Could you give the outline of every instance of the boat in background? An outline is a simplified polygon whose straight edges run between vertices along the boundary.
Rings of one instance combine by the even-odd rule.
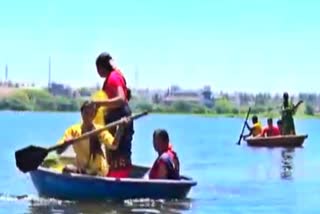
[[[308,135],[286,135],[284,136],[280,135],[282,136],[262,137],[252,137],[245,140],[246,141],[248,146],[261,147],[302,147],[305,140],[306,139],[308,138]]]

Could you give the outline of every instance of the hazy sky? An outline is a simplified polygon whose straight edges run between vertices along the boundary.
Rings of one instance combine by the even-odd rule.
[[[76,86],[94,85],[101,81],[95,71],[95,58],[102,51],[109,51],[127,76],[127,80],[131,86],[162,88],[175,84],[190,88],[199,88],[208,83],[215,90],[233,91],[237,90],[254,92],[263,91],[320,91],[320,6],[320,1],[314,0],[177,0],[121,0],[113,1],[33,0],[23,1],[9,0],[0,2],[0,79],[4,79],[5,63],[9,68],[9,79],[17,81],[33,81],[37,83],[47,83],[48,57],[52,56],[52,80]],[[138,82],[136,82],[134,73],[138,69]]]

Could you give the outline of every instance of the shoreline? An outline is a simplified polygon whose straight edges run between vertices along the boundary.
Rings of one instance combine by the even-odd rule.
[[[148,113],[151,115],[186,115],[203,117],[212,118],[244,118],[246,117],[246,113],[234,114],[227,114],[207,113],[194,113],[174,112],[152,112],[152,111]],[[0,112],[11,112],[22,113],[26,112],[45,113],[79,113],[79,111],[27,111],[7,110],[0,110]],[[299,114],[294,116],[294,119],[320,119],[320,114],[313,115]],[[255,114],[260,118],[267,118],[271,116],[267,114],[269,113],[258,113],[260,114]],[[276,114],[276,116],[274,115],[273,114],[272,118],[280,118],[280,114]],[[133,113],[140,113],[137,111],[133,111]],[[251,116],[253,115],[252,113]],[[249,118],[250,120],[250,115]]]
[[[246,113],[234,114],[225,114],[207,113],[201,114],[191,113],[167,112],[152,112],[149,114],[155,114],[162,115],[160,114],[171,115],[191,115],[204,117],[213,118],[244,118],[246,117]],[[320,115],[309,115],[303,114],[305,115],[296,115],[295,114],[294,119],[320,119]],[[260,118],[266,118],[271,117],[266,113],[260,113],[255,115],[259,116],[257,117]],[[279,118],[281,117],[280,114],[275,115],[277,116],[272,116],[272,118]],[[250,116],[254,115],[252,114],[250,114],[249,118],[250,120]]]

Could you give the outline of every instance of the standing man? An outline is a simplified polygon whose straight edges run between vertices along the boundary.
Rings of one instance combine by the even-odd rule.
[[[285,135],[296,135],[294,122],[293,116],[296,112],[298,107],[303,103],[303,101],[299,101],[296,105],[294,105],[290,102],[289,101],[289,96],[287,92],[286,91],[283,95],[283,104],[281,112],[282,119],[281,117],[282,123],[282,134]]]
[[[124,76],[121,72],[115,65],[111,56],[109,53],[103,52],[97,57],[96,61],[96,65],[97,71],[100,77],[105,79],[102,90],[108,95],[108,99],[100,101],[95,101],[98,107],[102,106],[108,108],[105,116],[105,123],[107,124],[118,120],[124,117],[131,115],[131,110],[128,103],[131,97],[130,89],[127,88],[126,81]],[[133,123],[131,120],[127,125],[124,131],[123,135],[120,139],[119,145],[117,150],[113,151],[107,151],[108,162],[110,166],[109,172],[107,176],[111,177],[122,178],[129,177],[132,168],[131,155],[131,145],[134,132]],[[115,128],[114,130],[110,130],[113,135],[116,131]]]

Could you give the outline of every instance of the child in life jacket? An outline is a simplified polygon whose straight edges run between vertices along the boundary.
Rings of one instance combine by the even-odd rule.
[[[179,160],[177,154],[173,151],[172,146],[169,142],[170,142],[168,132],[163,129],[159,129],[154,131],[153,136],[153,145],[155,150],[158,154],[158,156],[153,165],[150,171],[149,176],[150,179],[179,179],[180,177],[180,165]]]

